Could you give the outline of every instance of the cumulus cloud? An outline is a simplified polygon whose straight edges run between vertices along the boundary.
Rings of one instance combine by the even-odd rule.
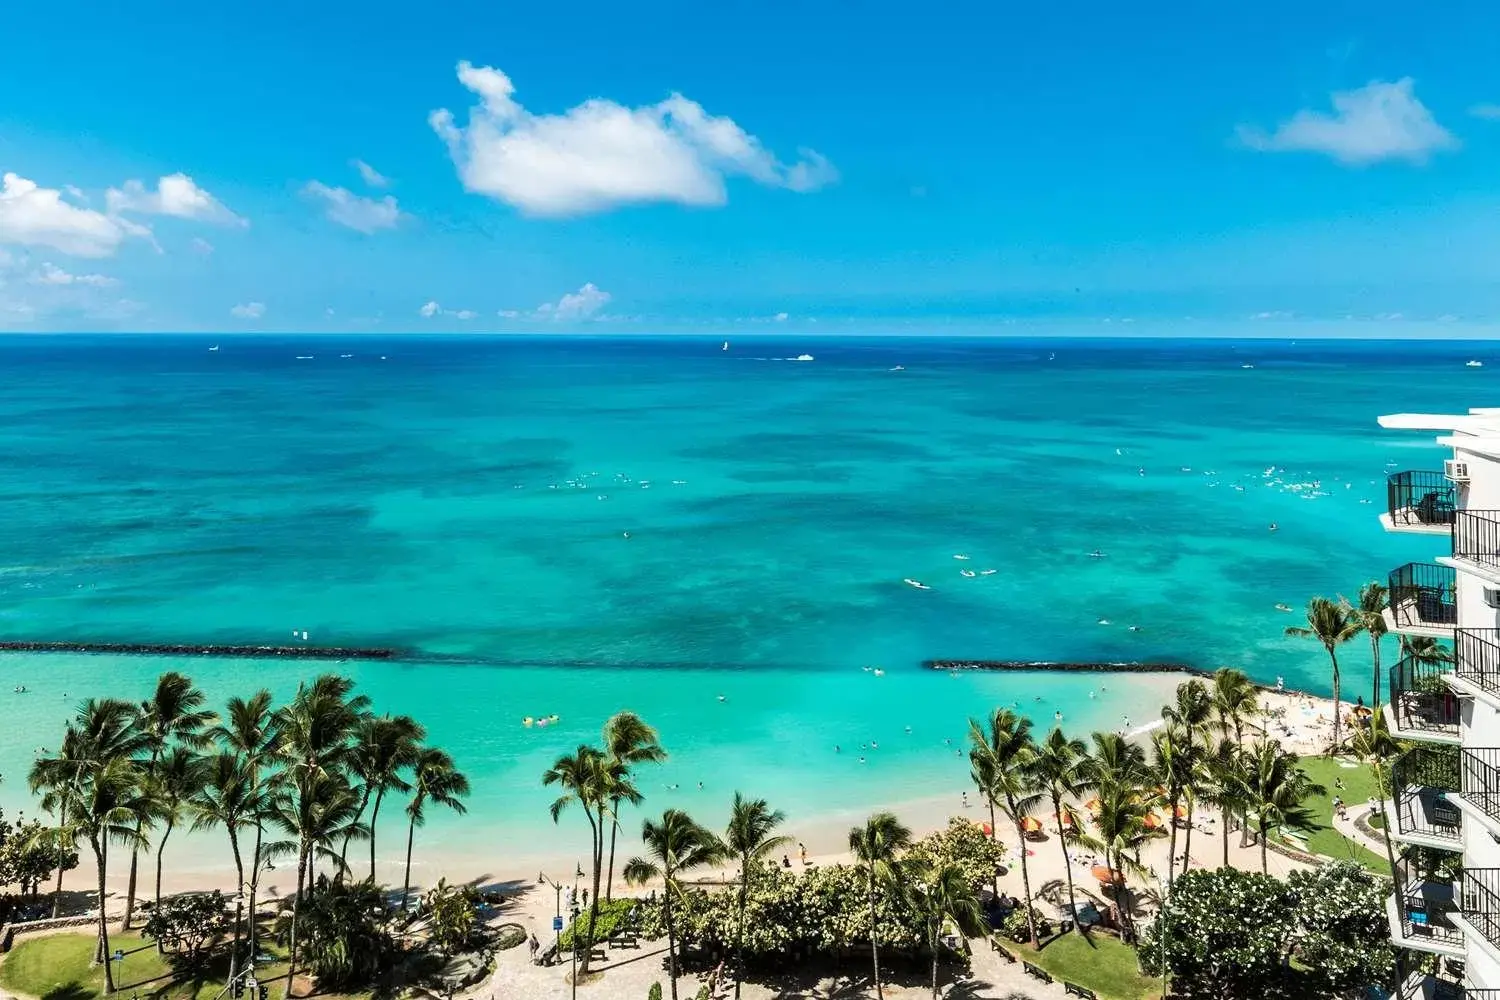
[[[120,189],[111,188],[106,193],[106,204],[110,215],[115,216],[128,212],[138,214],[160,215],[224,225],[248,226],[248,222],[231,211],[208,192],[196,185],[190,176],[180,172],[159,178],[155,191],[146,188],[139,180],[127,180]]]
[[[350,164],[356,169],[367,186],[378,188],[384,188],[388,186],[390,181],[362,159],[353,159]]]
[[[262,318],[265,314],[266,308],[262,302],[250,302],[236,305],[230,309],[230,313],[233,317],[238,319],[253,320]]]
[[[1430,111],[1414,96],[1413,81],[1410,77],[1393,82],[1374,81],[1360,89],[1332,93],[1333,113],[1303,109],[1269,133],[1258,127],[1242,125],[1238,130],[1239,139],[1249,148],[1270,152],[1299,151],[1323,153],[1347,165],[1362,166],[1393,158],[1419,164],[1426,162],[1433,153],[1458,147],[1458,140],[1434,119]]]
[[[446,317],[466,321],[477,317],[477,312],[468,309],[454,310],[443,308],[436,300],[430,300],[417,311],[423,318]]]
[[[44,247],[74,256],[95,258],[111,256],[126,238],[150,234],[142,227],[66,200],[61,190],[41,187],[35,182],[14,173],[6,173],[0,181],[0,243],[23,246]]]
[[[537,318],[561,321],[573,321],[594,318],[605,305],[611,300],[612,296],[590,282],[585,284],[576,292],[564,294],[557,302],[544,303],[537,307],[533,315]]]
[[[331,221],[362,233],[373,234],[379,230],[395,228],[402,217],[396,198],[387,195],[377,200],[357,195],[342,187],[330,187],[315,180],[304,186],[303,193],[324,203],[324,215]]]
[[[742,175],[762,184],[806,193],[837,180],[837,172],[824,156],[804,148],[797,163],[785,164],[730,118],[711,116],[698,104],[677,93],[658,103],[633,108],[605,99],[591,99],[560,114],[533,114],[513,99],[514,84],[502,71],[465,62],[458,64],[458,81],[480,99],[469,111],[467,127],[459,127],[448,109],[431,112],[429,124],[446,143],[466,189],[507,203],[530,215],[558,217],[603,211],[626,204],[668,202],[694,206],[716,206],[726,203],[725,177]]]
[[[442,311],[439,303],[434,300],[430,300],[419,309],[419,314],[424,318],[430,318],[437,315]]]
[[[74,286],[102,288],[115,286],[119,283],[117,279],[105,275],[93,274],[74,275],[49,262],[44,262],[37,273],[29,279],[36,284],[59,286]]]
[[[776,322],[784,322],[789,318],[789,314],[783,311],[776,314],[773,318]]]

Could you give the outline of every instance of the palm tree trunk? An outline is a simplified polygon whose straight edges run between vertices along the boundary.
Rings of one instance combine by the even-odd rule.
[[[1012,797],[1006,796],[1010,816],[1014,819],[1018,842],[1018,850],[1022,870],[1024,898],[1022,904],[1025,908],[1032,948],[1040,950],[1040,943],[1037,931],[1034,912],[1031,906],[1031,895],[1024,831],[1022,827],[1021,816]]]
[[[97,868],[97,891],[99,907],[98,928],[98,955],[104,967],[105,989],[106,994],[113,993],[115,989],[109,944],[107,917],[105,913],[106,889],[107,844],[102,844],[97,837],[90,837],[91,845],[96,858]]]
[[[244,871],[235,828],[231,825],[228,830],[237,875],[236,896],[237,901],[235,921],[232,934],[232,946],[230,954],[230,982],[234,981],[238,968],[239,947],[241,939],[245,885]]]
[[[619,799],[614,799],[611,811],[611,831],[609,845],[608,874],[604,885],[607,899],[612,899],[613,872],[616,848],[617,833],[619,828],[617,814]]]
[[[370,863],[370,879],[373,884],[375,880],[376,850],[375,845],[376,824],[384,792],[383,788],[377,791],[372,812],[372,818],[370,826],[370,843],[369,847]]]
[[[56,880],[52,904],[52,916],[55,920],[59,915],[64,871],[63,856],[64,847],[61,833],[59,833],[59,843]]]
[[[410,890],[410,873],[414,836],[415,821],[413,817],[409,822],[408,841],[406,851],[405,870],[402,899],[402,908],[404,912],[408,907]]]
[[[1169,836],[1169,859],[1166,890],[1169,896],[1177,861],[1177,856],[1175,848],[1177,840],[1177,830],[1175,816],[1176,800],[1174,797],[1169,804],[1172,816],[1169,822],[1170,831]]]
[[[678,1000],[677,981],[678,971],[675,944],[675,926],[671,904],[672,892],[671,872],[667,871],[664,880],[664,913],[669,945],[667,962],[668,966],[671,1000]],[[592,918],[591,918],[589,947],[592,948]],[[600,838],[602,843],[602,828]]]
[[[1392,828],[1390,815],[1387,809],[1387,796],[1393,797],[1393,790],[1389,791],[1386,786],[1385,771],[1382,759],[1375,757],[1375,768],[1380,807],[1383,824],[1382,834],[1393,884],[1400,887],[1397,864],[1393,848],[1393,842],[1390,832]]]
[[[365,784],[363,790],[358,810],[350,827],[343,840],[340,852],[341,870],[338,877],[342,878],[343,871],[347,870],[347,851],[353,834],[354,826],[358,824],[368,804],[370,797],[369,785]],[[372,827],[372,844],[373,842],[373,825]]]
[[[154,904],[155,908],[154,912],[160,912],[161,904],[162,858],[167,841],[173,829],[174,824],[169,821],[164,830],[156,851],[156,864]],[[157,942],[158,954],[165,954],[165,949],[162,940],[158,937]]]
[[[1267,824],[1262,820],[1258,825],[1262,870],[1263,874],[1268,874]]]
[[[1062,828],[1062,820],[1060,808],[1060,798],[1054,797],[1054,813],[1057,824],[1059,842],[1064,858],[1070,910],[1070,917],[1073,921],[1075,929],[1082,935],[1083,929],[1078,926],[1077,918],[1076,897],[1073,877],[1071,873],[1071,861],[1065,835]]]
[[[743,951],[743,937],[745,914],[747,904],[750,873],[749,855],[742,857],[742,871],[738,902],[738,915],[736,927],[735,953],[736,957],[735,992],[735,1000],[739,1000],[741,989],[741,981],[744,974]]]
[[[931,991],[933,1000],[939,1000],[939,994],[937,977],[938,971],[938,937],[935,930],[930,936],[930,946],[932,951],[931,970]]]
[[[1122,938],[1127,943],[1133,943],[1135,938],[1133,919],[1130,912],[1129,890],[1125,886],[1123,879],[1123,852],[1118,850],[1114,853],[1113,864],[1107,850],[1105,855],[1106,863],[1116,872],[1121,872],[1121,881],[1115,882],[1116,902],[1121,916],[1122,932]]]
[[[1381,708],[1380,687],[1380,646],[1379,637],[1371,632],[1372,668],[1372,698],[1370,707],[1372,712],[1379,712]]]
[[[589,925],[587,938],[588,946],[582,971],[587,971],[595,942],[600,886],[603,862],[604,840],[604,807],[601,802],[598,811],[598,816],[595,828],[595,845],[593,857],[593,865],[592,882],[593,890],[589,908]]]
[[[1221,812],[1221,824],[1223,855],[1223,867],[1226,868],[1230,867],[1229,853],[1229,833],[1230,811],[1226,806]]]
[[[296,966],[298,941],[297,937],[298,925],[298,918],[302,896],[301,891],[302,882],[307,864],[307,851],[299,848],[298,873],[298,891],[295,897],[289,936],[287,984],[284,993],[284,998],[291,998]]]
[[[990,836],[993,844],[998,841],[998,828],[996,820],[995,802],[987,793],[985,797],[988,804],[990,817]],[[998,868],[992,875],[992,899],[998,902],[999,897],[998,882]]]
[[[256,940],[257,898],[258,887],[261,870],[261,854],[263,831],[262,825],[257,821],[256,836],[252,856],[252,865],[249,883],[250,888],[247,911],[248,924],[247,931],[250,961],[253,965],[256,955]]]
[[[1183,875],[1188,872],[1191,861],[1191,844],[1193,829],[1193,819],[1195,804],[1190,795],[1187,799],[1187,808],[1184,856],[1183,867]],[[1176,811],[1174,806],[1173,814],[1170,820],[1175,828],[1176,820]]]
[[[131,859],[127,888],[127,897],[122,927],[122,931],[130,931],[132,922],[137,884],[138,845],[132,844]],[[143,827],[143,822],[137,821],[135,833],[138,841],[142,833]]]
[[[1340,672],[1337,659],[1333,647],[1329,645],[1328,650],[1332,666],[1332,681],[1334,708],[1332,753],[1337,754],[1341,743],[1341,714],[1340,691]]]
[[[870,910],[871,924],[870,936],[872,952],[873,971],[878,1000],[884,1000],[879,963],[876,900],[875,875],[872,861],[872,866],[869,873],[869,893],[868,898]]]

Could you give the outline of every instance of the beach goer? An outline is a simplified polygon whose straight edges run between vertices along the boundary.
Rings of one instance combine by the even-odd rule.
[[[790,869],[792,866],[788,855],[784,855],[782,861],[783,867],[786,869]]]
[[[1062,712],[1058,711],[1054,713],[1054,718],[1056,722],[1062,722]]]
[[[799,857],[802,865],[806,866],[808,864],[807,849],[800,841],[798,845],[799,853]]]
[[[537,938],[534,932],[528,934],[528,947],[532,964],[536,964],[538,951],[540,946]]]

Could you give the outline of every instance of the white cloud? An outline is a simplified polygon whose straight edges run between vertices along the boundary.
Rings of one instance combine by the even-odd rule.
[[[436,300],[430,300],[419,309],[419,315],[424,318],[443,317],[452,318],[465,321],[477,318],[478,312],[467,309],[457,310],[445,309]]]
[[[521,313],[517,310],[511,309],[503,309],[498,311],[497,315],[501,318],[507,319],[511,319],[519,317]]]
[[[209,242],[201,238],[195,237],[190,241],[190,247],[194,252],[204,256],[208,256],[213,254],[215,247]]]
[[[773,317],[776,322],[785,322],[789,318],[789,314],[783,311],[778,313]]]
[[[1239,139],[1250,148],[1263,151],[1302,151],[1323,153],[1347,165],[1360,166],[1395,158],[1419,164],[1427,161],[1432,153],[1457,148],[1458,140],[1435,120],[1430,112],[1414,95],[1411,77],[1392,82],[1375,81],[1360,89],[1332,93],[1333,113],[1303,109],[1269,133],[1257,127],[1241,125],[1238,130]]]
[[[230,314],[234,317],[240,319],[253,320],[262,318],[265,314],[266,308],[264,304],[259,302],[250,302],[237,305],[230,309]]]
[[[395,228],[402,217],[396,198],[387,195],[378,200],[359,196],[342,187],[330,187],[315,180],[308,183],[303,190],[304,194],[322,200],[325,205],[325,215],[329,220],[365,234],[374,234],[377,230]]]
[[[586,283],[577,292],[565,294],[555,303],[545,303],[537,308],[536,313],[540,318],[548,318],[559,321],[572,321],[592,318],[611,300],[612,296],[591,283]]]
[[[1500,104],[1490,103],[1479,103],[1468,108],[1468,114],[1474,117],[1489,120],[1500,120]]]
[[[59,286],[113,287],[119,283],[117,279],[103,275],[95,274],[74,275],[49,262],[44,262],[39,271],[31,277],[32,283]]]
[[[698,104],[676,93],[656,104],[630,108],[606,99],[590,99],[561,114],[533,115],[513,99],[514,85],[502,71],[465,62],[458,64],[458,80],[480,99],[470,110],[467,127],[459,127],[448,109],[433,111],[428,122],[447,143],[465,189],[508,203],[530,215],[559,217],[602,211],[630,203],[669,202],[695,206],[717,206],[726,202],[725,177],[744,176],[766,185],[805,193],[837,180],[837,171],[821,154],[802,149],[798,163],[784,164],[730,118],[709,116]]]
[[[476,318],[477,314],[474,310],[459,310],[450,314],[461,320],[471,320]]]
[[[352,166],[356,168],[367,187],[384,188],[388,186],[390,181],[362,159],[355,159],[350,161]]]
[[[430,300],[419,309],[419,314],[424,318],[430,318],[438,314],[442,311],[439,303],[434,300]]]
[[[224,225],[248,226],[248,222],[236,215],[205,190],[197,186],[191,177],[181,172],[159,178],[155,191],[149,190],[139,180],[128,180],[118,189],[111,188],[106,193],[106,204],[111,217],[125,212],[160,215]]]
[[[60,190],[40,187],[35,182],[13,173],[5,173],[0,188],[0,243],[25,246],[46,247],[69,255],[94,258],[110,256],[128,236],[149,235],[143,227],[67,201]]]

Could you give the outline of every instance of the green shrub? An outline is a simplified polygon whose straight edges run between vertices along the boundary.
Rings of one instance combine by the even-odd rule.
[[[509,923],[500,926],[497,930],[494,940],[494,946],[497,951],[504,951],[518,946],[526,941],[528,936],[526,929],[519,924]]]
[[[591,938],[595,943],[605,941],[624,925],[631,911],[638,905],[639,901],[634,899],[603,900],[598,904],[597,931]],[[590,911],[584,908],[575,921],[562,932],[559,941],[559,951],[572,950],[575,932],[585,941],[591,939],[588,932],[590,916]]]
[[[660,982],[654,982],[649,990],[647,1000],[662,1000],[663,994],[662,988]]]

